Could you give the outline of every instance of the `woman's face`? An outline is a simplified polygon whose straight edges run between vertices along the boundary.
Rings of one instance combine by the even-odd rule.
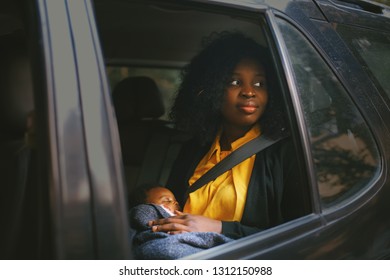
[[[268,100],[268,96],[265,71],[262,65],[255,61],[250,59],[242,59],[236,66],[231,76],[231,80],[227,86],[222,105],[221,112],[224,119],[224,125],[232,126],[237,128],[246,130],[252,127],[260,118],[264,112]]]

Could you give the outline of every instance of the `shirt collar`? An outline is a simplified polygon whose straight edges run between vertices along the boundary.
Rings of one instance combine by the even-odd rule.
[[[234,151],[246,143],[255,138],[259,136],[261,133],[259,125],[255,125],[242,137],[231,143],[232,151]],[[217,134],[207,156],[208,160],[216,153],[220,153],[221,152],[220,139],[222,131],[221,129],[220,129]]]

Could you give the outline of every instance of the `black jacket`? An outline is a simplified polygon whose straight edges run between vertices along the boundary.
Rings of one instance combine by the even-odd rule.
[[[289,138],[280,141],[260,152],[256,156],[254,167],[249,184],[244,211],[241,222],[222,221],[222,233],[232,238],[238,238],[252,234],[303,215],[308,212],[308,196],[307,189],[305,189],[301,178],[295,150]],[[181,205],[185,203],[185,192],[188,187],[188,180],[192,175],[198,163],[208,151],[210,146],[202,147],[194,140],[190,140],[182,149],[174,165],[167,185],[175,195]]]

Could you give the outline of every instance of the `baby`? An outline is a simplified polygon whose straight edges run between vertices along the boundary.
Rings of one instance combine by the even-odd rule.
[[[181,210],[179,204],[176,199],[173,193],[168,189],[164,187],[158,186],[153,186],[146,191],[146,196],[145,203],[147,203],[156,204],[161,206],[172,216],[174,216],[176,210],[179,211]]]
[[[172,235],[162,232],[153,232],[148,224],[152,220],[166,218],[175,215],[181,215],[180,207],[173,193],[168,189],[157,184],[150,184],[138,188],[133,193],[129,200],[131,209],[129,216],[131,229],[134,233],[132,240],[132,247],[134,255],[137,259],[175,259],[184,257],[191,254],[196,253],[215,246],[229,242],[231,239],[221,234],[210,232],[191,232]]]
[[[157,184],[147,184],[149,185],[144,185],[136,189],[130,198],[130,208],[134,207],[140,204],[154,204],[159,205],[165,209],[171,217],[175,215],[175,210],[180,211],[181,209],[173,193],[167,188],[161,186]]]

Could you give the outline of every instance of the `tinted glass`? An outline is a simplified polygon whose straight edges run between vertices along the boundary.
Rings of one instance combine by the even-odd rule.
[[[379,169],[379,160],[378,151],[368,127],[359,111],[345,90],[329,67],[305,37],[286,21],[278,19],[279,24],[292,64],[299,95],[312,147],[312,152],[320,196],[324,207],[329,207],[352,197],[359,192],[365,189],[375,177]]]
[[[363,65],[365,70],[366,70],[376,84],[379,89],[384,92],[390,97],[390,81],[389,77],[390,73],[390,34],[355,27],[339,25],[337,29],[347,41],[355,55]]]

